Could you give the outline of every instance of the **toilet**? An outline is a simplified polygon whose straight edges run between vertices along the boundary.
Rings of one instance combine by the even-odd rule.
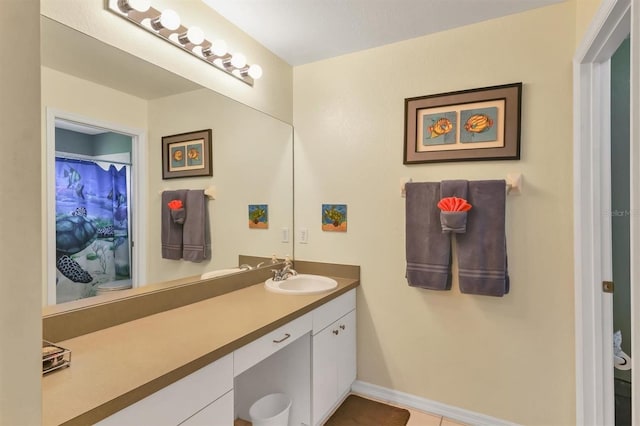
[[[121,281],[116,281],[100,284],[96,288],[96,295],[109,294],[115,291],[125,290],[132,288],[131,280],[119,280]]]

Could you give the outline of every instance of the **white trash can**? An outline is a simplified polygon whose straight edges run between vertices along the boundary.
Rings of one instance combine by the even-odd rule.
[[[275,393],[273,394],[269,394],[256,401],[250,408],[249,413],[253,426],[288,426],[290,408],[292,403],[290,398],[286,394],[280,393]]]

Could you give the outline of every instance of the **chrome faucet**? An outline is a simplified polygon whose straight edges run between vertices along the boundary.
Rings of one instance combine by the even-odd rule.
[[[273,274],[273,281],[281,281],[285,280],[291,276],[297,275],[297,273],[293,268],[292,270],[292,265],[291,261],[287,258],[284,265],[282,269],[279,270],[275,269],[272,270]]]

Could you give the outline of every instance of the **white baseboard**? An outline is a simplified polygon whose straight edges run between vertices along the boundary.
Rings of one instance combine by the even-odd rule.
[[[472,425],[485,426],[518,426],[517,424],[482,414],[419,397],[406,393],[390,389],[360,381],[355,381],[351,388],[352,392],[360,395],[403,406],[409,408],[446,417],[452,420]]]

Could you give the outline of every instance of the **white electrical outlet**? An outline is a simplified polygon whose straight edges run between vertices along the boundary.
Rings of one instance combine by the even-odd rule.
[[[289,241],[289,228],[287,227],[283,227],[281,230],[281,242],[284,243],[288,243]]]
[[[299,231],[299,242],[302,244],[307,244],[308,242],[308,228],[300,228]]]

